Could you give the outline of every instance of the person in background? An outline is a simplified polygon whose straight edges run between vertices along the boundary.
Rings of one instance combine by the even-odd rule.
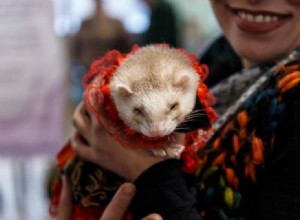
[[[171,46],[176,47],[180,47],[180,39],[177,25],[177,20],[175,12],[173,8],[169,3],[164,0],[144,0],[150,9],[150,24],[149,28],[145,33],[142,40],[142,44],[145,45],[157,43],[165,43]]]
[[[228,78],[234,77],[234,84],[247,77],[253,81],[240,91],[235,93],[241,94],[246,91],[245,95],[227,106],[231,111],[231,116],[226,109],[220,117],[215,135],[211,138],[204,149],[197,154],[195,173],[191,179],[185,178],[180,167],[180,160],[160,160],[150,159],[148,154],[140,151],[124,149],[119,143],[94,121],[92,114],[83,102],[74,116],[77,131],[84,135],[85,141],[76,141],[76,152],[82,157],[121,176],[127,180],[135,184],[136,192],[130,206],[136,220],[152,213],[158,213],[164,219],[247,219],[251,220],[270,219],[279,220],[284,219],[295,220],[300,218],[300,93],[300,61],[299,57],[300,39],[300,3],[296,0],[210,0],[212,7],[226,39],[236,54],[240,57],[240,61],[243,66],[243,71],[232,75]],[[224,91],[228,90],[232,91],[231,81],[221,80],[218,84]],[[108,118],[102,118],[107,125],[111,122]]]
[[[87,72],[89,66],[94,60],[104,55],[108,51],[112,49],[116,49],[122,52],[128,52],[131,46],[129,33],[124,28],[122,22],[117,19],[110,17],[104,10],[102,0],[94,0],[95,6],[95,12],[90,18],[82,22],[79,32],[77,33],[69,39],[70,55],[70,59],[71,65],[70,69],[71,73],[71,86],[70,97],[72,102],[76,105],[81,101],[83,90],[81,83],[83,75]]]
[[[122,23],[118,20],[107,15],[103,8],[102,0],[94,0],[95,4],[95,11],[92,17],[84,21],[83,22],[80,29],[78,33],[72,37],[70,44],[71,50],[71,60],[80,62],[87,70],[91,63],[91,62],[100,57],[104,55],[107,51],[112,49],[116,49],[122,52],[127,52],[130,48],[130,39],[129,35],[124,28]]]

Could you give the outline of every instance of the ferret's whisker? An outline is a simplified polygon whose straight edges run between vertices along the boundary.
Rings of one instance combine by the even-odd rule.
[[[207,115],[204,113],[199,112],[191,114],[190,114],[185,117],[198,116],[203,116]]]
[[[206,114],[207,113],[199,112],[196,112],[192,113],[188,115],[187,116],[187,117],[196,116],[205,116]]]
[[[191,114],[187,115],[185,119],[184,118],[184,122],[193,121],[195,120],[193,119],[197,119],[198,122],[200,120],[201,122],[201,117],[207,116],[205,115],[207,114],[197,113],[193,113],[195,114]]]
[[[202,110],[196,110],[192,111],[189,115],[198,114],[205,114],[205,111],[201,109]]]
[[[146,130],[148,130],[146,125],[145,124],[141,124],[141,128],[142,127]]]
[[[177,131],[190,131],[192,130],[188,127],[177,127]]]

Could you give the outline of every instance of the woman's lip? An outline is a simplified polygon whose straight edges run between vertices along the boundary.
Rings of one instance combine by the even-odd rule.
[[[249,13],[255,15],[260,15],[258,14],[267,15],[273,16],[284,17],[291,16],[293,14],[289,12],[283,13],[273,11],[259,10],[255,10],[247,9],[236,7],[227,6],[229,9],[235,13],[240,12],[244,12]]]
[[[246,32],[259,34],[260,32],[261,34],[270,32],[279,28],[283,25],[290,19],[292,18],[292,14],[288,13],[284,14],[274,13],[276,12],[258,11],[252,11],[244,9],[236,8],[232,8],[228,7],[231,11],[234,17],[234,20],[238,27],[242,30]],[[256,22],[243,19],[237,14],[241,12],[250,14],[254,16],[256,15],[271,16],[275,16],[279,19],[278,20],[274,20],[270,22]]]
[[[235,15],[234,19],[238,27],[242,30],[246,32],[255,33],[265,33],[270,32],[281,27],[285,22],[286,24],[287,19],[286,19],[275,21],[268,23],[261,23],[251,22],[240,18],[239,16]]]

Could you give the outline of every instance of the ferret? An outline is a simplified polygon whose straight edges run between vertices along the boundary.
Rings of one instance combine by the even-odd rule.
[[[174,48],[150,45],[141,48],[126,58],[116,70],[111,79],[110,84],[111,95],[121,119],[128,127],[149,137],[162,137],[171,134],[182,123],[186,120],[189,114],[193,111],[195,104],[198,85],[200,78],[185,54],[180,52]],[[163,156],[178,157],[184,146],[174,146],[170,149],[152,150],[155,155]]]

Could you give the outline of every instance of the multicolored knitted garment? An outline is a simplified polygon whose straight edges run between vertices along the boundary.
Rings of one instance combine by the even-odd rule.
[[[281,125],[285,123],[285,116],[286,103],[295,97],[299,96],[300,86],[300,65],[299,52],[295,52],[285,61],[261,75],[257,80],[242,96],[232,108],[228,110],[215,124],[215,128],[218,128],[214,136],[210,139],[205,147],[199,151],[194,164],[199,164],[196,173],[196,178],[192,184],[197,198],[199,212],[203,219],[219,219],[226,220],[243,219],[241,213],[245,212],[246,206],[250,206],[255,192],[256,184],[261,175],[261,171],[265,165],[272,162],[272,152],[280,153],[283,146],[276,144],[278,129]]]

